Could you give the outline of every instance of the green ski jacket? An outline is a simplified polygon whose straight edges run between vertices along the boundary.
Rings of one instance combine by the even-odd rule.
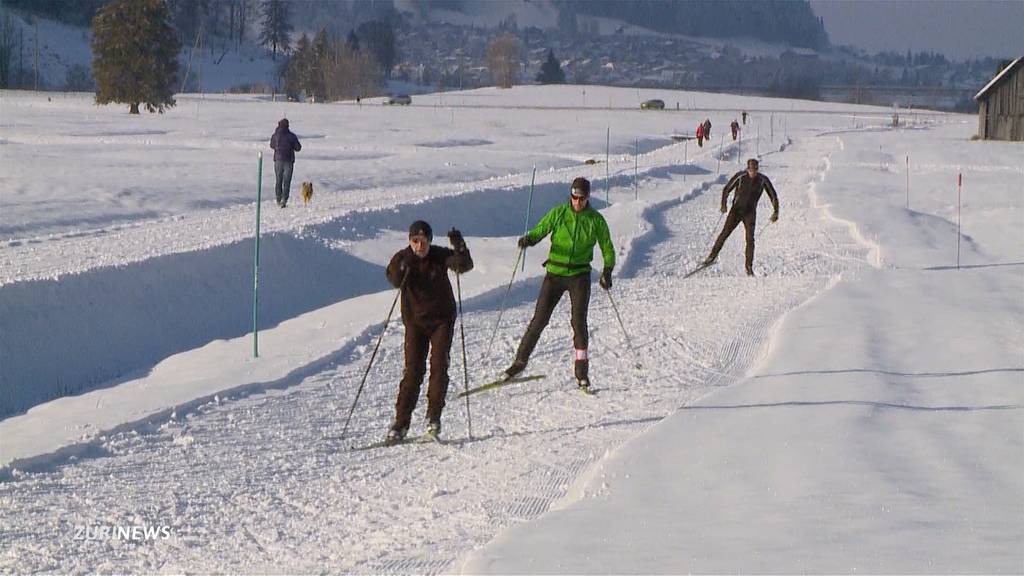
[[[545,268],[549,273],[560,276],[571,276],[587,272],[591,269],[591,264],[595,244],[599,243],[605,268],[612,269],[615,264],[615,254],[608,226],[603,216],[589,205],[578,213],[574,211],[569,202],[552,208],[527,235],[532,246],[551,233],[551,245]]]

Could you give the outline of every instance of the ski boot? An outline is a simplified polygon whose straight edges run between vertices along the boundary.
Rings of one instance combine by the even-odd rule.
[[[440,420],[432,420],[428,422],[428,423],[425,435],[428,438],[439,442],[439,436],[441,432],[441,424]]]
[[[516,359],[504,372],[504,376],[506,380],[512,379],[522,373],[527,365],[527,362]]]
[[[579,391],[589,395],[593,393],[590,387],[589,372],[589,360],[576,360],[574,367],[574,373],[576,378]]]
[[[388,431],[385,441],[385,445],[390,446],[403,442],[407,436],[408,430],[408,426],[399,426],[395,423]]]

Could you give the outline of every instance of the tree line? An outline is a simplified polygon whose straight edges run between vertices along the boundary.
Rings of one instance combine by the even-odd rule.
[[[690,0],[677,2],[662,0],[596,1],[588,0],[561,0],[556,3],[566,15],[560,15],[559,25],[565,26],[573,20],[575,14],[612,18],[661,32],[723,38],[750,37],[766,41],[781,42],[794,46],[818,49],[828,46],[829,42],[822,19],[816,16],[806,0]]]

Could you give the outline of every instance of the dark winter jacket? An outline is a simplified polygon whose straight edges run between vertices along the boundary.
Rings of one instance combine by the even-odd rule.
[[[413,262],[401,296],[401,312],[404,323],[415,322],[421,326],[453,321],[456,316],[456,302],[448,275],[448,269],[462,274],[473,269],[473,262],[468,248],[460,252],[444,247],[432,245],[425,258],[416,257],[410,246],[394,254],[386,270],[386,275],[391,284],[397,287],[401,286],[404,273],[403,262]]]
[[[760,198],[763,191],[767,191],[770,200],[773,206],[774,213],[778,214],[779,204],[776,192],[769,178],[759,172],[752,180],[745,169],[735,174],[728,182],[723,189],[721,204],[723,211],[726,207],[729,193],[735,189],[735,195],[732,210],[738,214],[745,214],[755,211]]]
[[[288,124],[283,121],[278,125],[270,141],[270,146],[274,151],[274,162],[281,161],[295,163],[295,152],[301,151],[301,144],[296,135],[289,130]]]

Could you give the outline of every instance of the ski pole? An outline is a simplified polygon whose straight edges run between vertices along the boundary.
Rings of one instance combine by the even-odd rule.
[[[487,358],[493,345],[494,339],[500,324],[510,291],[515,278],[517,269],[525,251],[525,248],[520,248],[517,257],[515,265],[513,266],[512,277],[511,277],[503,297],[501,306],[499,311],[499,315],[495,324],[484,355],[483,358]]]
[[[605,290],[611,303],[614,313],[623,332],[628,346],[637,361],[636,368],[641,369],[642,365],[639,359],[639,356],[636,350],[633,346],[631,340],[625,327],[615,301],[611,294],[611,290]]]
[[[348,427],[360,396],[387,328],[393,314],[395,307],[402,292],[410,271],[406,269],[399,287],[391,306],[383,327],[371,356],[370,360],[364,373],[361,381],[357,389],[356,395],[345,422],[340,438],[344,438]]]
[[[461,347],[464,370],[464,388],[466,403],[466,409],[468,436],[469,440],[472,441],[472,423],[470,409],[470,404],[468,390],[468,365],[466,351],[464,327],[461,293],[461,284],[460,279],[461,273],[456,273],[456,282],[458,301],[459,327],[461,338]]]
[[[713,240],[717,234],[718,230],[723,218],[724,218],[726,213],[724,211],[720,216],[713,228],[711,238],[710,236],[709,240]]]
[[[757,233],[755,237],[755,239],[759,238],[774,222],[775,221],[770,220],[768,224],[761,228]]]

